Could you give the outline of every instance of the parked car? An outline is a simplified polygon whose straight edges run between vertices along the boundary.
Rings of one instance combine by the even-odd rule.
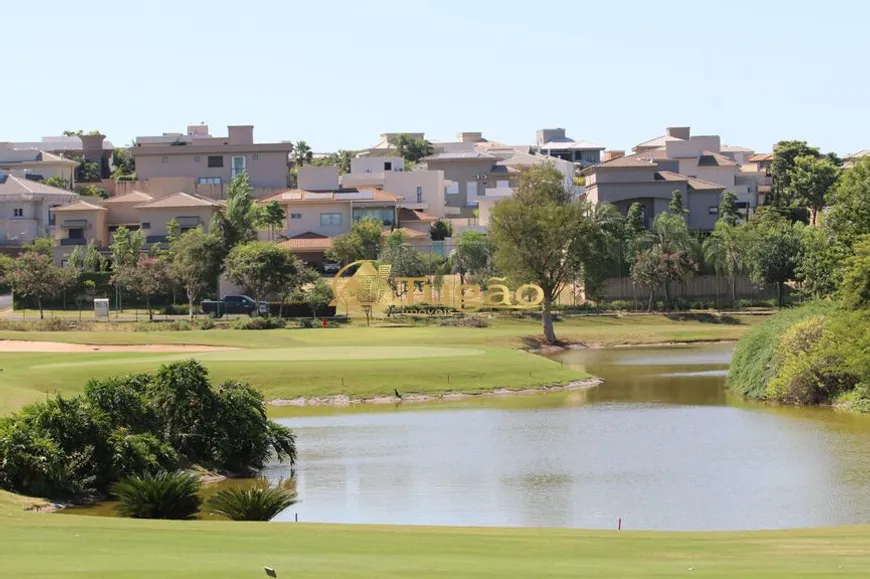
[[[341,264],[329,263],[323,263],[323,273],[337,273],[341,268]]]
[[[246,295],[228,295],[219,300],[203,300],[200,306],[203,313],[219,317],[228,314],[246,314],[251,316],[264,315],[268,313],[268,304],[264,303],[258,303],[252,298]]]

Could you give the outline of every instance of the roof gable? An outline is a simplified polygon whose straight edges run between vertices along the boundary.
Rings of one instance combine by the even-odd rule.
[[[136,206],[139,209],[183,208],[190,207],[222,207],[221,203],[217,201],[203,197],[182,192],[180,192],[161,199]]]

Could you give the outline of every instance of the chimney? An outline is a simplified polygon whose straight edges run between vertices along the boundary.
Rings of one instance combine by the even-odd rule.
[[[469,142],[472,143],[480,142],[483,141],[482,132],[459,132],[456,136],[457,141],[465,143]]]
[[[228,141],[229,145],[253,145],[253,125],[242,125],[240,126],[228,126]]]
[[[686,126],[682,127],[668,127],[666,130],[666,136],[671,137],[684,140],[688,140],[690,137],[690,127]]]
[[[625,150],[609,150],[608,151],[604,151],[603,156],[603,162],[611,161],[625,156]]]

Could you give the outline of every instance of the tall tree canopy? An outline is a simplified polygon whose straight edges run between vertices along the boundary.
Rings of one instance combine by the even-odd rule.
[[[552,320],[552,305],[562,288],[594,253],[590,247],[590,241],[598,235],[598,227],[591,215],[591,208],[586,201],[575,201],[571,191],[566,190],[563,175],[550,164],[529,167],[523,171],[514,195],[494,205],[490,219],[490,234],[494,242],[496,263],[509,276],[519,281],[536,283],[543,291],[542,327],[545,340],[551,343],[556,341]]]
[[[172,243],[171,252],[172,257],[171,270],[174,279],[184,290],[188,298],[189,312],[189,319],[193,318],[195,300],[208,288],[216,283],[220,270],[223,251],[221,239],[211,233],[205,233],[200,226],[183,234]]]
[[[352,224],[351,229],[348,233],[334,238],[331,248],[326,252],[326,257],[336,263],[345,264],[360,260],[373,260],[378,258],[383,242],[383,225],[381,221],[370,217],[363,217]]]
[[[278,245],[267,242],[250,242],[233,248],[225,260],[224,269],[229,280],[252,291],[257,302],[273,294],[283,295],[295,292],[295,282],[302,267],[301,263],[295,255]]]
[[[820,156],[819,149],[808,145],[805,141],[785,140],[777,143],[774,148],[770,172],[772,180],[771,191],[765,203],[777,207],[790,207],[795,198],[795,193],[792,187],[792,171],[794,167],[796,158],[808,156],[816,158]]]
[[[235,176],[228,185],[226,206],[215,215],[212,225],[212,232],[220,238],[225,255],[237,245],[257,239],[257,227],[261,217],[261,208],[256,205],[252,193],[253,189],[250,184],[247,172],[242,172]]]
[[[809,208],[811,212],[811,223],[816,224],[818,212],[825,207],[829,192],[836,183],[839,177],[840,171],[839,167],[826,157],[817,157],[809,155],[796,157],[789,175],[790,184],[795,200],[798,204]]]

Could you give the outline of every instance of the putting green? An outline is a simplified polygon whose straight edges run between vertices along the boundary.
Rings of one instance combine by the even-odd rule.
[[[427,346],[327,346],[318,347],[285,348],[217,351],[192,354],[171,354],[155,356],[132,355],[125,358],[104,355],[99,352],[76,354],[76,361],[60,362],[30,366],[34,369],[49,369],[69,367],[94,366],[108,364],[117,365],[127,363],[133,364],[154,363],[159,364],[194,358],[206,362],[283,362],[361,360],[389,360],[435,358],[451,358],[481,355],[486,352],[480,349]]]

